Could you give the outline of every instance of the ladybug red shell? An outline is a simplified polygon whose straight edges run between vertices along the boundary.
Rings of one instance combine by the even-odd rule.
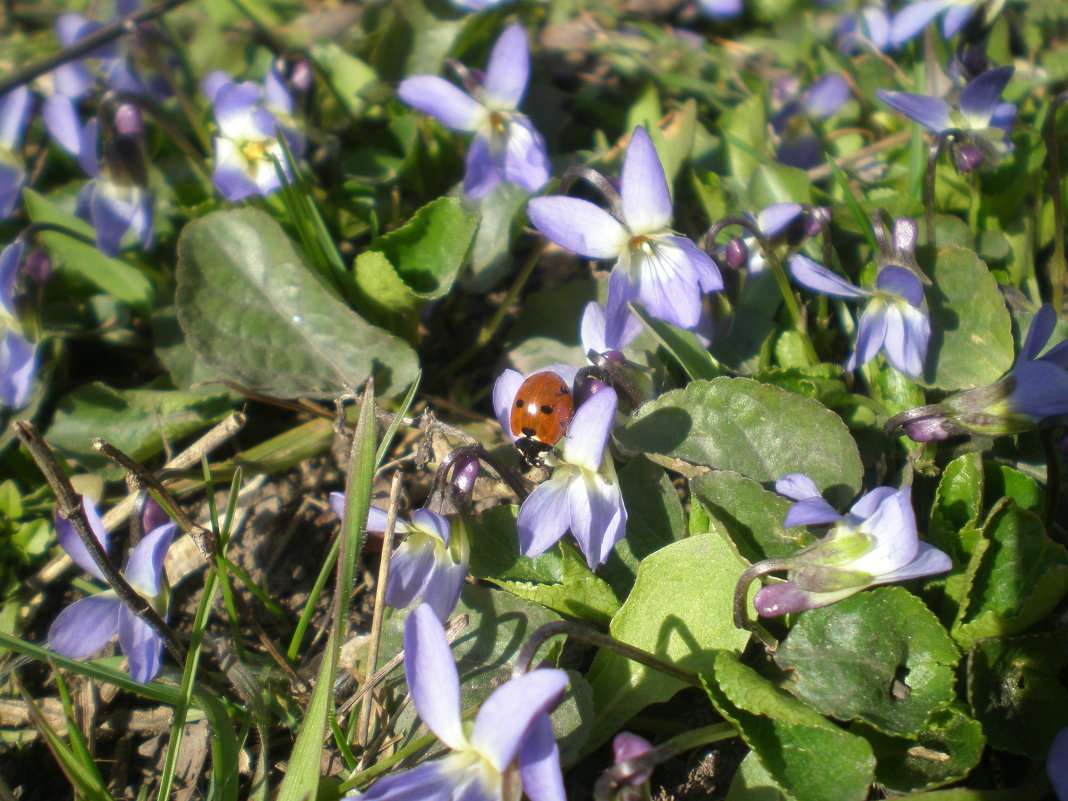
[[[528,460],[533,460],[556,444],[565,434],[571,422],[574,412],[573,392],[559,375],[551,371],[543,371],[531,375],[519,387],[511,408],[510,425],[513,436],[517,437],[516,446]]]

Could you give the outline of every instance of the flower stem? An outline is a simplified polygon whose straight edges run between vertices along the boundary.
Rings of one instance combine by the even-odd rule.
[[[579,624],[567,621],[558,621],[541,626],[532,633],[518,654],[513,671],[514,678],[531,670],[533,660],[541,646],[550,638],[560,635],[572,636],[597,647],[612,651],[624,657],[696,687],[702,687],[701,677],[696,672],[670,663],[651,653]]]
[[[489,322],[483,326],[473,343],[444,368],[438,378],[447,378],[469,362],[487,344],[493,339],[515,301],[529,279],[547,245],[543,239],[533,250]]]
[[[750,631],[769,648],[774,649],[778,644],[776,639],[762,626],[757,621],[749,619],[747,599],[749,587],[756,578],[770,573],[791,569],[794,565],[793,560],[788,558],[780,558],[763,560],[752,565],[740,576],[735,589],[733,607],[733,616],[735,627]]]

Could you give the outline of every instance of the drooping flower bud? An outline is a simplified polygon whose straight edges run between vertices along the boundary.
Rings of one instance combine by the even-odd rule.
[[[985,156],[981,150],[973,145],[966,144],[953,148],[953,157],[956,168],[962,173],[967,174],[977,169],[982,166],[985,160]]]
[[[734,237],[728,242],[725,252],[725,260],[727,265],[733,269],[737,270],[745,266],[748,261],[749,255],[749,251],[747,245],[741,237]]]

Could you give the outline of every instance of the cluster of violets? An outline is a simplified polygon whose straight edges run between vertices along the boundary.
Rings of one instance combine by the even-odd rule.
[[[630,307],[705,339],[715,335],[705,296],[724,289],[723,269],[745,267],[748,280],[757,280],[768,264],[768,248],[783,255],[790,278],[807,290],[864,304],[847,370],[857,370],[881,353],[894,370],[922,380],[931,333],[922,273],[916,263],[917,223],[901,217],[880,234],[874,282],[863,288],[798,251],[802,241],[817,234],[827,212],[781,202],[748,217],[753,234],[707,250],[671,228],[673,205],[667,176],[650,132],[640,126],[631,131],[618,181],[599,182],[607,207],[562,193],[531,197],[526,208],[530,223],[553,244],[585,258],[612,263],[605,304],[590,303],[580,323],[583,349],[620,364],[643,326]],[[567,687],[566,672],[545,667],[518,674],[488,697],[471,726],[461,719],[459,680],[441,623],[454,612],[467,576],[470,542],[463,503],[450,511],[426,506],[395,525],[403,540],[392,556],[385,601],[394,608],[414,607],[405,624],[406,678],[417,712],[450,751],[447,757],[380,780],[361,799],[511,799],[520,787],[532,801],[562,801],[565,797],[549,716]],[[99,250],[116,256],[128,238],[152,247],[153,205],[144,153],[145,120],[130,95],[156,96],[162,89],[130,68],[130,60],[118,45],[57,68],[39,108],[44,129],[89,178],[78,198],[77,213],[92,225]],[[753,576],[785,570],[786,580],[761,586],[753,601],[758,614],[769,617],[825,606],[874,585],[944,573],[952,567],[949,555],[919,540],[909,488],[873,488],[842,514],[826,502],[811,478],[795,473],[777,481],[776,491],[794,501],[782,525],[829,527],[824,537],[791,557],[753,565]],[[397,88],[401,100],[451,129],[473,135],[462,185],[464,196],[477,205],[506,181],[536,195],[553,180],[546,142],[520,107],[531,74],[527,33],[515,22],[498,37],[483,73],[457,66],[463,88],[436,75],[409,76]],[[548,476],[523,500],[517,523],[520,553],[536,557],[570,534],[591,570],[604,564],[626,531],[627,513],[616,472],[612,433],[619,417],[620,394],[609,384],[594,380],[577,402],[568,432],[544,457]],[[304,154],[293,89],[309,88],[308,72],[284,78],[276,64],[261,85],[213,72],[201,84],[216,122],[212,181],[223,199],[234,202],[275,192],[289,170],[285,150],[298,160]],[[1000,381],[897,416],[887,426],[921,442],[962,434],[997,435],[1068,423],[1068,341],[1042,352],[1057,321],[1052,307],[1037,311],[1015,367]],[[992,168],[1008,155],[1016,108],[1000,98],[1014,70],[1000,66],[957,81],[945,97],[879,90],[878,99],[950,144],[953,163],[962,172]],[[49,632],[49,647],[71,658],[99,652],[116,634],[135,681],[148,682],[159,672],[161,639],[108,590],[73,603],[56,618]],[[888,50],[903,46],[938,17],[944,37],[956,35],[978,14],[995,15],[1002,4],[951,0],[917,0],[892,13],[882,4],[869,4],[842,21],[840,47]],[[806,87],[791,78],[773,88],[779,160],[809,168],[823,158],[811,125],[836,113],[853,95],[843,76],[828,73]],[[27,242],[20,237],[0,251],[0,314],[8,321],[0,346],[0,405],[18,409],[30,399],[38,353],[18,326],[18,288],[28,271]],[[0,220],[13,215],[26,174],[17,150],[38,102],[25,86],[0,97]],[[176,530],[157,507],[149,506],[123,575],[165,615],[164,558]],[[493,386],[493,408],[506,436],[514,439],[508,417],[525,375],[506,369]],[[68,521],[56,517],[58,542],[77,564],[102,582],[104,575]],[[1050,772],[1060,798],[1068,797],[1067,757],[1068,733],[1062,732],[1051,752]],[[78,41],[100,26],[75,14],[56,22],[61,45]],[[729,19],[744,13],[742,0],[701,0],[699,7],[712,18]],[[617,764],[649,751],[650,744],[624,734],[615,747]],[[83,121],[81,106],[94,88],[112,90],[114,99]],[[460,497],[469,496],[478,461],[457,468],[452,479]],[[109,540],[97,510],[85,500],[85,516],[105,551]],[[385,530],[386,511],[372,507],[366,526],[371,533]],[[453,0],[459,7],[479,12],[500,0]],[[571,387],[579,367],[546,366]],[[330,504],[341,518],[345,497],[335,492]],[[120,17],[138,7],[119,1]],[[649,779],[644,771],[632,777],[636,787]]]

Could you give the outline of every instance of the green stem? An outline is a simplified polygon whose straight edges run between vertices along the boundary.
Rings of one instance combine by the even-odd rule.
[[[524,264],[505,297],[488,323],[483,326],[474,342],[443,369],[440,378],[447,378],[469,362],[481,349],[493,339],[515,301],[529,279],[547,245],[547,241],[543,240],[534,249]]]

